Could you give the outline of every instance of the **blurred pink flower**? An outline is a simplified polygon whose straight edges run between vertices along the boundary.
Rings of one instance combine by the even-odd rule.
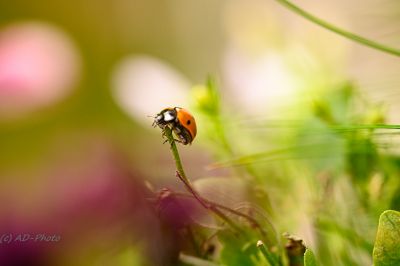
[[[47,105],[63,97],[72,87],[77,78],[80,67],[80,60],[77,50],[72,42],[64,32],[48,24],[28,22],[26,23],[19,23],[8,26],[0,31],[0,116],[12,116],[36,109],[38,107]]]
[[[195,211],[204,209],[193,200],[185,198],[177,198],[172,195],[165,194],[161,197],[146,188],[142,180],[146,178],[139,173],[119,149],[110,143],[107,138],[94,134],[73,138],[64,135],[54,147],[54,153],[39,170],[17,169],[0,176],[0,242],[3,234],[12,234],[14,238],[19,234],[35,234],[59,235],[61,240],[53,242],[36,242],[31,240],[23,243],[15,242],[0,245],[0,265],[94,265],[98,260],[107,261],[101,265],[117,265],[115,256],[119,250],[131,246],[141,252],[142,259],[149,262],[140,265],[174,265],[180,250],[184,245],[181,241],[180,230],[186,225],[196,221]]]
[[[135,56],[128,56],[121,61],[115,68],[112,78],[112,85],[114,97],[117,103],[132,117],[148,126],[149,120],[147,116],[156,114],[165,107],[172,106],[185,106],[188,101],[188,94],[190,86],[190,82],[185,76],[172,66],[166,62],[154,57],[143,55],[137,55]]]

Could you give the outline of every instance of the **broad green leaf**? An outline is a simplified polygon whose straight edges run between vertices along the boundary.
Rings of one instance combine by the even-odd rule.
[[[373,252],[373,260],[375,266],[379,266],[400,265],[400,212],[395,211],[391,210],[387,210],[381,214],[377,233],[376,240]]]
[[[313,253],[310,249],[307,248],[305,253],[304,256],[304,266],[317,266],[317,263],[315,257]]]

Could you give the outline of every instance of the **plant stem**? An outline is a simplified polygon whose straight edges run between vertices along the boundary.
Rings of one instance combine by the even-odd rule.
[[[202,198],[202,200],[206,202],[208,205],[214,207],[215,209],[219,209],[218,208],[235,215],[243,218],[247,220],[250,224],[252,226],[256,227],[259,231],[262,236],[265,237],[267,236],[267,233],[263,228],[257,221],[257,220],[249,215],[246,214],[228,207],[212,201]],[[175,191],[174,195],[184,197],[192,197],[193,195],[194,194],[176,193]],[[274,228],[274,232],[276,235],[276,232]]]
[[[267,260],[270,265],[272,266],[276,266],[281,265],[280,261],[276,259],[276,258],[267,248],[261,240],[260,239],[257,243],[257,246],[263,255]]]
[[[177,171],[179,174],[183,182],[187,184],[190,184],[190,182],[185,173],[181,161],[174,138],[172,134],[172,130],[167,126],[163,129],[163,133],[167,138],[167,139],[170,144],[171,149],[174,159]]]
[[[177,171],[176,172],[177,177],[182,181],[186,188],[196,199],[203,207],[209,210],[218,216],[233,228],[239,232],[242,232],[241,228],[237,225],[215,206],[216,205],[211,204],[206,200],[201,197],[194,189],[190,181],[187,177],[184,171],[183,166],[179,154],[174,138],[172,134],[172,130],[167,126],[163,130],[163,135],[167,137],[167,139],[170,144],[171,149],[175,162]]]
[[[323,27],[324,28],[336,33],[344,37],[352,40],[361,44],[383,52],[391,54],[396,56],[400,56],[400,50],[392,47],[388,46],[382,44],[366,38],[353,33],[335,26],[309,13],[308,12],[287,0],[276,0],[277,2],[291,10],[297,14],[314,23]]]

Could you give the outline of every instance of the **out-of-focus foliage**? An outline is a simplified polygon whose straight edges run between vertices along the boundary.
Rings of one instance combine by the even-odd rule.
[[[218,129],[223,135],[222,139],[215,128],[206,132],[211,140],[221,148],[227,146],[231,153],[216,154],[221,163],[212,164],[212,168],[235,167],[234,174],[250,176],[248,192],[259,206],[265,206],[265,199],[271,200],[274,205],[288,204],[295,206],[295,201],[301,202],[301,209],[310,210],[305,221],[315,235],[309,240],[315,243],[319,260],[325,265],[360,265],[371,260],[373,241],[376,229],[375,225],[381,211],[391,207],[399,187],[397,180],[396,161],[395,157],[387,153],[386,136],[390,136],[399,126],[383,124],[384,115],[379,107],[373,105],[362,99],[354,85],[346,83],[324,95],[316,96],[301,119],[295,120],[292,126],[285,124],[270,128],[270,121],[257,122],[257,130],[282,130],[282,135],[266,135],[264,139],[256,139],[250,134],[251,121],[246,122],[246,129],[237,122],[238,116],[225,116]],[[228,257],[233,259],[225,264],[232,265],[233,261],[239,261],[243,265],[264,265],[265,261],[257,262],[245,247],[249,247],[246,241],[238,239],[226,241],[221,237],[222,250],[221,257],[222,262],[227,252],[233,253]],[[277,228],[278,233],[288,228],[294,229],[299,226],[289,221],[297,220],[299,213],[292,208],[287,212],[283,209],[267,214]],[[199,110],[210,122],[224,115],[205,108],[204,99],[209,99],[209,105],[219,106],[213,102],[219,97],[203,97]],[[237,142],[244,142],[248,145],[257,145],[258,153],[237,156]],[[214,83],[208,82],[208,87],[201,88],[203,95],[212,95],[217,93]],[[305,258],[311,266],[317,261],[309,250]],[[272,141],[279,149],[267,149]],[[280,198],[280,193],[270,193],[275,190],[282,191],[284,197]],[[309,186],[304,188],[303,181]],[[258,240],[255,235],[252,242]],[[195,87],[197,93],[201,89]],[[304,260],[301,252],[300,260]],[[238,246],[238,240],[243,243]],[[280,177],[282,170],[284,175]]]

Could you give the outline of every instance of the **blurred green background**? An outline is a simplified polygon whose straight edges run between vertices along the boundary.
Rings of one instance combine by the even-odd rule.
[[[215,265],[268,265],[264,260],[243,247],[263,237],[250,230],[244,239],[233,239],[223,230],[218,236],[221,220],[213,219],[193,202],[169,202],[165,205],[159,189],[167,187],[174,191],[184,190],[174,175],[174,166],[167,144],[163,145],[160,130],[152,128],[153,116],[167,106],[181,106],[191,110],[197,121],[198,134],[192,146],[179,146],[184,165],[197,190],[207,198],[252,215],[270,230],[270,249],[284,249],[278,240],[287,231],[300,237],[314,252],[321,265],[370,265],[379,214],[388,209],[400,210],[400,189],[397,127],[386,126],[398,124],[400,72],[399,58],[353,42],[309,22],[274,1],[256,0],[210,1],[154,0],[80,1],[0,1],[0,234],[58,234],[62,239],[56,243],[28,241],[0,245],[0,265]],[[338,26],[389,46],[400,47],[400,4],[396,1],[302,1],[295,2],[306,10]],[[205,251],[214,233],[218,235],[213,251]],[[232,256],[242,250],[244,258]],[[247,224],[239,219],[239,223],[249,230]]]

